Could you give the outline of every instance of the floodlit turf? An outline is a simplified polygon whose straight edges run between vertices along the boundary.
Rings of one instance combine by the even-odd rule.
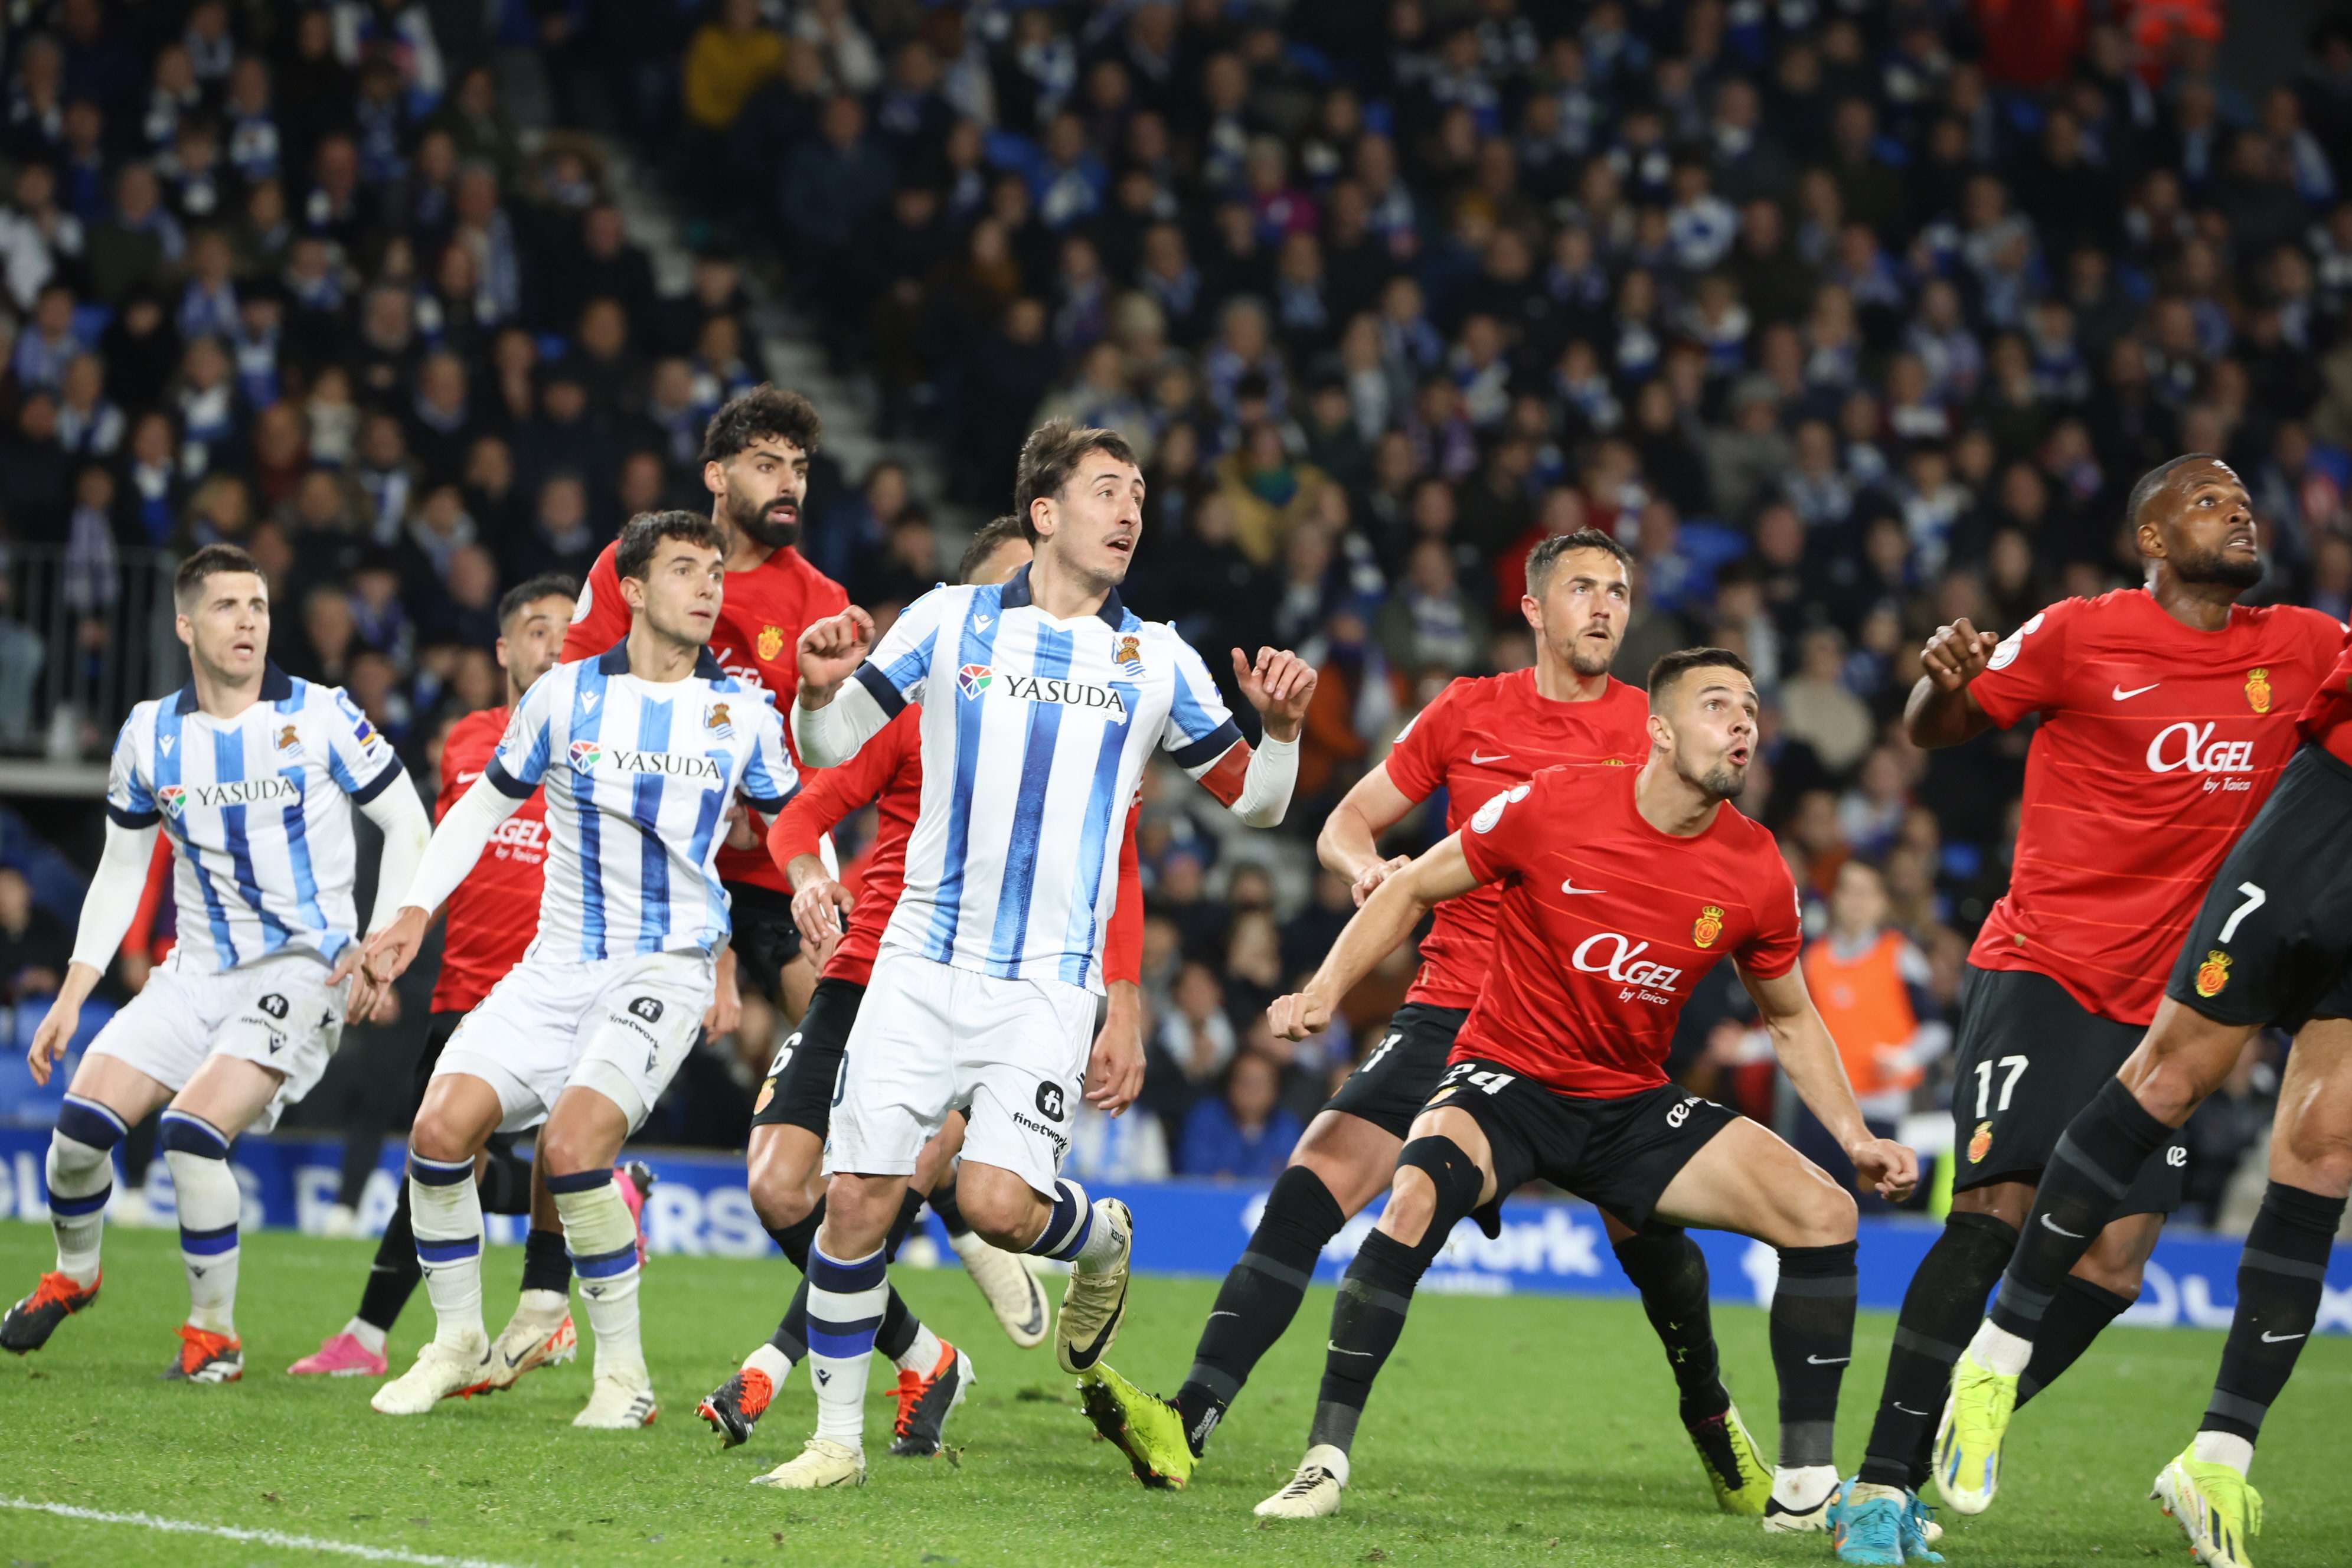
[[[1286,1563],[1792,1563],[1827,1561],[1824,1537],[1766,1538],[1754,1523],[1717,1516],[1676,1423],[1664,1361],[1635,1305],[1571,1300],[1423,1298],[1363,1425],[1345,1511],[1328,1521],[1261,1524],[1249,1509],[1286,1478],[1304,1444],[1331,1296],[1319,1290],[1251,1386],[1190,1491],[1145,1494],[1085,1423],[1049,1349],[1014,1352],[958,1271],[901,1272],[898,1282],[916,1309],[972,1352],[981,1381],[950,1427],[955,1462],[887,1459],[887,1381],[877,1372],[867,1421],[873,1475],[864,1489],[788,1496],[745,1483],[797,1450],[814,1418],[805,1373],[795,1376],[749,1447],[721,1454],[692,1406],[770,1328],[793,1277],[785,1263],[658,1258],[643,1293],[661,1420],[642,1434],[575,1433],[567,1424],[586,1395],[585,1362],[527,1377],[518,1391],[395,1421],[368,1409],[369,1381],[289,1378],[282,1370],[348,1316],[367,1266],[369,1245],[264,1235],[246,1240],[240,1321],[249,1369],[241,1385],[200,1389],[159,1384],[185,1296],[169,1232],[114,1233],[103,1300],[31,1358],[0,1357],[0,1425],[8,1461],[0,1496],[492,1563],[897,1564]],[[1944,1547],[1952,1564],[2052,1565],[2185,1558],[2179,1537],[2143,1494],[2195,1424],[2221,1343],[2216,1332],[2116,1331],[2052,1395],[2022,1415],[1995,1512],[1953,1525]],[[2317,1342],[2272,1421],[2257,1478],[2271,1501],[2263,1568],[2352,1563],[2352,1496],[2340,1484],[2352,1343]],[[293,1549],[0,1509],[0,1565],[113,1562],[195,1565],[319,1561]],[[1146,1386],[1171,1388],[1184,1370],[1213,1281],[1140,1279],[1113,1362]],[[1717,1316],[1736,1391],[1769,1453],[1773,1405],[1763,1314],[1738,1309]],[[1840,1428],[1841,1463],[1857,1464],[1891,1323],[1864,1316]],[[47,1227],[0,1223],[0,1289],[19,1295],[51,1259]],[[487,1262],[493,1331],[512,1303],[520,1249],[493,1248]],[[403,1367],[430,1322],[421,1292],[392,1342]]]

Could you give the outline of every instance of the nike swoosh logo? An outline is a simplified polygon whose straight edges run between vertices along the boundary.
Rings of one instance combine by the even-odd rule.
[[[1475,765],[1482,765],[1507,759],[1511,753],[1496,753],[1491,756],[1483,755],[1474,749],[1469,761]]]
[[[1577,888],[1570,879],[1562,882],[1560,890],[1565,894],[1585,896],[1599,896],[1603,890],[1587,888]]]
[[[1218,1316],[1238,1317],[1238,1312],[1228,1310],[1215,1310],[1209,1314],[1209,1319],[1213,1320]]]
[[[2114,700],[2122,701],[2157,689],[2162,683],[2159,682],[2127,690],[2118,684],[2113,688],[2112,696]]]
[[[1375,1352],[1360,1352],[1345,1349],[1327,1341],[1327,1351],[1332,1353],[1368,1358],[1372,1356]]]
[[[2072,1239],[2083,1239],[2082,1234],[2067,1230],[2058,1225],[2045,1213],[2041,1217],[2041,1223],[2048,1230],[2057,1235]]]
[[[508,1370],[511,1371],[520,1366],[524,1359],[530,1352],[527,1351],[521,1354],[506,1353],[503,1357]]]
[[[1848,1363],[1852,1357],[1826,1358],[1808,1354],[1808,1363],[1814,1365],[1840,1365]]]
[[[460,784],[466,784],[478,780],[483,776],[481,771],[461,772],[457,776],[457,782]]]
[[[2307,1337],[2307,1331],[2290,1335],[2276,1335],[2265,1331],[2261,1336],[2262,1342],[2265,1343],[2275,1343],[2287,1342]]]
[[[1924,1410],[1916,1410],[1903,1405],[1898,1402],[1891,1402],[1894,1408],[1898,1411],[1917,1416],[1925,1416],[1930,1413]]]
[[[1112,1334],[1121,1322],[1128,1287],[1123,1283],[1120,1297],[1102,1329],[1087,1346],[1073,1346],[1071,1359],[1076,1363],[1081,1370],[1092,1366],[1104,1352]]]

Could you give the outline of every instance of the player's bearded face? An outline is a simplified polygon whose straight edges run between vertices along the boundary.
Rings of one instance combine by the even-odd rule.
[[[2190,470],[2195,477],[2180,488],[2179,510],[2167,530],[2166,554],[2178,579],[2189,584],[2221,585],[2241,593],[2260,582],[2264,571],[2250,498],[2234,473],[2224,465],[2213,464]]]
[[[524,605],[513,627],[502,637],[508,671],[517,689],[526,691],[560,660],[560,651],[572,610],[572,600],[552,596]]]
[[[266,664],[271,626],[267,582],[256,574],[226,572],[211,574],[201,582],[197,604],[178,618],[181,636],[190,649],[192,658],[217,679],[238,683],[258,675]]]
[[[795,546],[801,538],[801,509],[808,488],[804,458],[796,445],[772,442],[756,443],[726,466],[724,506],[729,522],[737,530],[768,550]],[[779,447],[793,460],[779,462],[770,460]]]
[[[1674,722],[1675,770],[1688,784],[1712,800],[1726,801],[1737,798],[1744,790],[1757,737],[1755,700],[1752,689],[1735,692],[1720,687],[1692,695],[1680,719]]]
[[[1613,557],[1599,552],[1576,552],[1559,559],[1541,605],[1540,636],[1546,647],[1564,658],[1577,676],[1593,678],[1609,672],[1625,635],[1631,592],[1622,566]]]

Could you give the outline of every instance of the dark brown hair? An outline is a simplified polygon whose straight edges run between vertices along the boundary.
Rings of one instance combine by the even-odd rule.
[[[725,539],[719,526],[708,516],[677,510],[641,512],[630,520],[620,534],[615,552],[615,570],[620,578],[646,581],[658,544],[665,540],[677,540],[724,553]]]
[[[764,383],[737,395],[715,412],[707,425],[701,452],[701,462],[726,461],[761,438],[772,437],[799,447],[803,454],[814,455],[822,441],[822,422],[814,405],[805,395]]]
[[[196,550],[179,565],[174,577],[173,595],[176,611],[185,614],[200,594],[204,582],[212,575],[228,573],[245,573],[261,575],[261,569],[252,556],[239,546],[216,542]]]
[[[957,575],[959,583],[970,583],[977,570],[1008,541],[1030,537],[1022,518],[1013,514],[1007,514],[992,520],[976,532],[961,557]]]
[[[1097,450],[1131,466],[1138,466],[1132,448],[1118,432],[1103,428],[1078,426],[1073,419],[1056,418],[1040,426],[1025,440],[1017,464],[1015,482],[1015,515],[1024,538],[1034,543],[1037,539],[1033,519],[1034,501],[1040,497],[1056,497],[1087,455]]]

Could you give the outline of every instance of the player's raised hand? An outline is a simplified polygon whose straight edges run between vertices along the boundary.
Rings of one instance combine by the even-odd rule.
[[[1272,1033],[1278,1038],[1296,1041],[1308,1038],[1328,1026],[1333,1011],[1331,1006],[1303,993],[1282,995],[1267,1007],[1267,1015]]]
[[[830,945],[840,941],[856,901],[856,894],[830,877],[817,877],[798,889],[791,904],[793,919],[803,938],[814,949],[825,949],[829,957]]]
[[[796,648],[802,692],[826,697],[854,672],[872,647],[875,626],[868,613],[853,605],[838,614],[815,621],[802,633]]]
[[[1235,676],[1245,699],[1261,716],[1265,733],[1281,742],[1296,741],[1317,684],[1317,671],[1288,650],[1261,647],[1255,662],[1245,660],[1239,647],[1232,651]]]
[[[1984,671],[2000,639],[1993,633],[1976,629],[1966,616],[1938,627],[1922,648],[1922,663],[1927,675],[1940,690],[1954,691],[1965,687]]]
[[[1874,1138],[1852,1146],[1846,1152],[1856,1170],[1857,1185],[1865,1186],[1887,1201],[1899,1203],[1908,1197],[1918,1182],[1918,1163],[1916,1154],[1910,1147],[1890,1139]]]
[[[36,1031],[26,1058],[36,1085],[47,1086],[56,1063],[62,1059],[78,1029],[81,1000],[68,992],[56,997]]]
[[[1349,888],[1355,907],[1360,908],[1377,889],[1391,876],[1411,865],[1412,857],[1400,855],[1387,859],[1368,868],[1356,878]]]

